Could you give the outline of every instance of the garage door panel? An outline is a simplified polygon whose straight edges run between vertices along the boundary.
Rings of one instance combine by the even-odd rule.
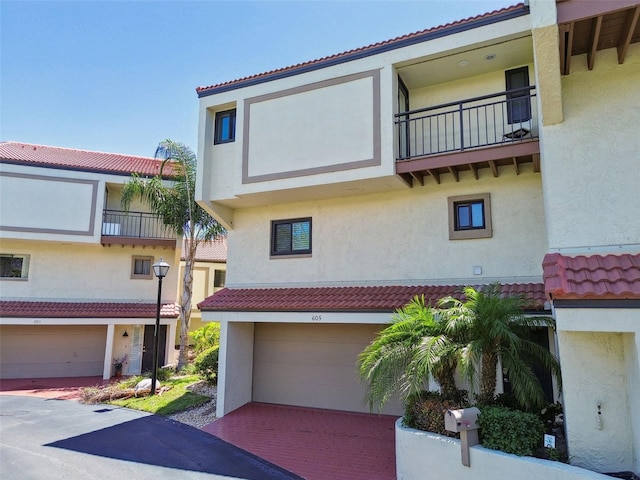
[[[266,361],[276,363],[285,363],[290,362],[292,357],[296,357],[297,361],[306,364],[319,364],[342,365],[350,363],[353,364],[354,360],[364,347],[362,343],[358,344],[341,344],[310,342],[278,342],[270,341],[257,343],[254,353],[254,357],[259,362]]]
[[[102,374],[106,340],[106,325],[89,326],[56,325],[5,325],[0,328],[0,378],[27,378],[77,376],[96,376]]]
[[[364,412],[370,412],[364,400],[366,391],[358,377],[356,364],[359,353],[372,341],[382,325],[344,324],[269,324],[255,324],[253,376],[253,400],[264,402]],[[384,413],[401,414],[400,404],[393,404]]]
[[[363,341],[363,331],[367,331],[372,332],[371,340],[375,334],[381,327],[377,325],[345,324],[289,324],[268,323],[264,324],[256,324],[256,339],[263,340],[306,342],[358,343]]]

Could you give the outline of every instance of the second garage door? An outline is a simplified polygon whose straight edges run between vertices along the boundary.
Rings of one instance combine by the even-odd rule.
[[[104,358],[107,327],[103,325],[93,326],[43,325],[2,325],[0,329],[0,378],[33,378],[95,376],[102,375]]]
[[[380,329],[381,325],[335,324],[298,324],[256,323],[254,340],[253,401],[352,411],[370,412],[364,400],[365,390],[358,379],[356,363],[358,355],[371,341]],[[384,413],[398,414],[402,412],[398,405],[392,405]]]

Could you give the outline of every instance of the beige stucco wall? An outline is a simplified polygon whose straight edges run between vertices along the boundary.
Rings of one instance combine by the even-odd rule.
[[[82,235],[92,235],[93,224],[96,198],[98,194],[98,181],[92,180],[76,179],[65,177],[63,172],[57,171],[58,176],[47,177],[43,176],[24,176],[12,175],[7,172],[0,173],[0,203],[1,207],[0,216],[2,228],[14,228],[37,229]]]
[[[83,301],[141,301],[154,304],[157,298],[158,281],[155,277],[148,280],[131,279],[132,256],[152,256],[156,262],[162,256],[172,267],[163,281],[162,302],[174,302],[176,298],[176,285],[178,277],[176,250],[159,248],[152,249],[139,247],[89,245],[2,239],[0,249],[3,254],[30,254],[29,274],[27,280],[17,279],[1,279],[2,298],[8,299],[41,300],[46,299],[58,301],[72,300]]]
[[[499,178],[493,178],[488,171],[481,172],[481,180],[475,181],[470,174],[462,174],[460,184],[445,174],[440,185],[434,183],[401,192],[297,203],[236,211],[236,229],[229,232],[229,241],[227,285],[268,285],[314,284],[354,282],[359,284],[404,283],[481,283],[499,279],[505,282],[541,282],[541,261],[546,249],[541,197],[540,176],[527,169],[518,176],[510,168],[504,167]],[[488,239],[449,240],[447,198],[451,196],[490,192],[493,223],[493,237]],[[312,217],[313,255],[307,258],[270,258],[270,221],[274,220],[303,217]],[[482,266],[482,275],[473,276],[473,266]]]
[[[252,396],[254,330],[254,324],[238,322],[221,322],[221,331],[219,359],[216,415],[220,417],[251,401]]]
[[[640,337],[640,313],[639,309],[556,308],[555,313],[557,323],[559,351],[561,355],[564,399],[569,450],[572,464],[600,471],[638,470],[640,455],[640,417],[637,413],[640,406],[640,372],[638,341]],[[601,415],[596,412],[598,403],[601,407]]]
[[[597,52],[594,70],[589,71],[586,66],[586,55],[572,57],[571,74],[562,78],[563,123],[543,128],[541,145],[542,169],[549,248],[553,251],[583,247],[614,247],[640,244],[640,223],[636,206],[640,203],[640,170],[638,166],[640,111],[640,44],[631,44],[624,64],[618,65],[616,48]]]
[[[470,468],[461,464],[461,446],[459,440],[428,432],[403,427],[400,419],[396,423],[396,472],[398,480],[411,480],[425,477],[425,472],[429,472],[429,478],[469,480],[488,480],[514,478],[533,480],[604,480],[612,478],[601,474],[566,464],[529,457],[521,457],[496,450],[488,449],[478,445],[469,448]]]
[[[367,76],[363,78],[348,78],[338,83],[327,83],[314,86],[301,91],[295,90],[274,98],[270,97],[260,100],[254,99],[249,106],[250,117],[249,128],[250,138],[248,146],[248,175],[252,177],[317,168],[330,168],[343,162],[367,160],[374,157],[373,116],[374,96],[380,95],[374,87],[374,76]]]

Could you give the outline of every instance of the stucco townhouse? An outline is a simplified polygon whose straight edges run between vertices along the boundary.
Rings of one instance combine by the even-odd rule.
[[[135,172],[145,177],[159,174],[160,164],[156,159],[3,141],[0,149],[0,379],[25,378],[97,376],[107,379],[114,375],[114,360],[126,358],[122,374],[138,374],[152,369],[154,332],[157,312],[158,282],[151,267],[162,258],[171,266],[163,282],[160,317],[159,359],[162,365],[173,360],[178,312],[176,296],[181,244],[175,234],[165,230],[160,221],[142,203],[134,203],[126,213],[119,202],[123,186]]]
[[[557,330],[533,332],[539,341],[559,356],[563,370],[563,399],[571,463],[598,471],[640,470],[640,140],[637,133],[640,122],[640,1],[630,0],[604,2],[535,0],[305,63],[197,89],[200,103],[197,200],[229,230],[227,287],[200,303],[203,321],[220,321],[222,334],[218,394],[218,417],[252,401],[366,412],[363,388],[356,377],[356,356],[389,320],[392,312],[420,293],[433,302],[466,286],[501,282],[505,293],[523,293],[530,299],[530,313],[555,317]],[[549,400],[560,398],[557,385],[546,383]],[[496,393],[508,390],[508,382],[499,376]],[[387,413],[401,414],[400,404],[389,405]]]

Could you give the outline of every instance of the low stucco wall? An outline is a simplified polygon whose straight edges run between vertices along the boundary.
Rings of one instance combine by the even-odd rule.
[[[463,466],[461,462],[461,448],[459,440],[428,432],[408,428],[401,426],[402,418],[396,422],[396,471],[398,480],[410,480],[424,477],[426,471],[430,478],[456,479],[491,480],[498,478],[509,479],[548,480],[575,480],[580,479],[603,480],[611,480],[611,477],[580,468],[560,463],[529,457],[522,457],[476,446],[470,448],[470,467]]]

